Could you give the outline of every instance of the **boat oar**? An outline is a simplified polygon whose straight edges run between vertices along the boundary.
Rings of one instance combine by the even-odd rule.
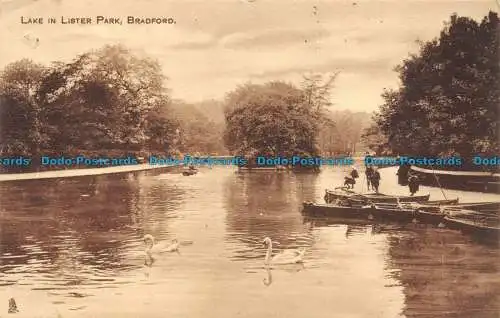
[[[443,190],[439,181],[439,180],[435,174],[435,172],[432,166],[431,167],[433,173],[433,177],[434,176],[437,182],[438,186],[439,186],[442,193],[445,199],[446,201],[447,199],[447,198],[444,191]]]

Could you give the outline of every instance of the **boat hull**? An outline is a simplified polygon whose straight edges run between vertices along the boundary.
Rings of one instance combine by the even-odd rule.
[[[376,207],[369,210],[374,219],[379,220],[387,220],[401,222],[411,222],[416,219],[416,215],[415,210],[411,209],[388,208],[386,207]]]
[[[369,214],[366,208],[362,207],[351,207],[341,206],[330,204],[318,204],[307,202],[303,203],[303,212],[308,214],[312,216],[323,217],[348,218],[363,219],[367,219]]]
[[[470,210],[482,213],[490,214],[495,215],[499,215],[500,211],[500,202],[481,202],[477,203],[467,203],[459,204],[451,206],[446,206],[446,209],[453,210]]]
[[[370,202],[377,203],[396,203],[399,201],[400,203],[407,202],[425,202],[429,200],[430,194],[415,196],[395,196],[375,194],[356,194],[348,192],[343,193],[338,191],[334,191],[326,190],[325,194],[324,199],[326,203],[331,203],[338,199],[342,200],[346,200],[360,204],[366,204]]]
[[[416,217],[421,223],[435,225],[444,224],[444,220],[445,214],[438,211],[433,211],[427,210],[417,209],[416,213]]]
[[[334,218],[353,219],[368,220],[385,221],[410,222],[416,217],[415,209],[402,209],[390,207],[370,206],[341,206],[333,204],[320,204],[305,202],[303,205],[303,213],[310,215],[309,216]]]
[[[497,225],[493,225],[481,224],[465,218],[458,216],[445,216],[444,221],[447,227],[451,229],[459,230],[463,233],[473,236],[478,239],[491,241],[499,244],[500,234],[500,227]]]

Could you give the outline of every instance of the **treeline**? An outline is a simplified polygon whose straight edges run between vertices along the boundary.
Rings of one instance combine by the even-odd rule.
[[[498,13],[490,12],[479,23],[470,18],[453,15],[438,38],[421,44],[420,53],[412,55],[396,68],[401,82],[399,89],[385,91],[382,95],[385,101],[374,117],[374,125],[365,132],[364,141],[379,154],[427,156],[453,156],[471,157],[476,154],[497,155],[499,150],[500,64],[499,38],[500,34]]]
[[[223,129],[223,121],[208,117],[199,107],[212,105],[191,105],[170,99],[168,90],[165,86],[166,80],[157,61],[135,55],[122,46],[105,46],[104,48],[79,55],[69,63],[59,62],[46,66],[25,59],[6,65],[0,76],[0,155],[5,156],[23,155],[33,157],[35,163],[40,155],[75,155],[79,154],[97,156],[146,156],[150,154],[168,154],[200,152],[207,154],[227,154],[220,137]]]
[[[244,155],[248,157],[254,157],[258,155],[287,157],[295,155],[312,157],[322,155],[346,155],[358,150],[362,131],[369,121],[368,113],[335,112],[331,111],[331,91],[337,74],[323,75],[313,74],[304,76],[303,81],[299,86],[280,81],[273,81],[260,85],[249,83],[239,87],[227,95],[225,112],[226,122],[226,128],[224,138],[225,143],[232,154]]]
[[[328,76],[316,75],[304,76],[304,82],[298,87],[289,83],[274,81],[259,85],[248,83],[228,93],[224,101],[210,100],[195,104],[172,99],[165,84],[167,80],[158,62],[150,58],[136,55],[123,46],[106,46],[100,49],[87,52],[66,63],[57,62],[47,66],[25,59],[7,65],[0,74],[0,156],[31,156],[35,164],[41,155],[134,156],[196,154],[252,156],[256,154],[313,156],[321,154],[342,154],[352,151],[359,141],[366,115],[329,111],[331,92],[336,73]]]

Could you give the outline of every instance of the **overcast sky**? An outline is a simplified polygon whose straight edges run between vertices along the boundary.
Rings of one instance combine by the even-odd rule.
[[[444,23],[453,12],[480,19],[490,10],[499,11],[495,0],[447,1],[349,1],[331,0],[327,1],[257,0],[194,1],[182,0],[171,1],[165,0],[0,0],[0,38],[2,47],[0,51],[0,66],[24,57],[45,63],[57,60],[68,60],[87,50],[112,43],[121,43],[135,50],[141,50],[160,61],[169,80],[167,84],[174,97],[192,101],[223,97],[226,92],[245,81],[260,82],[277,79],[298,82],[302,74],[310,71],[326,73],[340,71],[333,96],[333,101],[338,109],[349,109],[355,111],[374,111],[381,102],[380,94],[385,87],[394,87],[398,80],[393,68],[418,47],[415,40],[428,40],[438,35]],[[97,15],[125,18],[129,15],[140,17],[157,16],[174,17],[176,25],[159,25],[141,26],[125,24],[121,25],[65,25],[57,24],[21,25],[21,16],[28,17],[93,17]]]

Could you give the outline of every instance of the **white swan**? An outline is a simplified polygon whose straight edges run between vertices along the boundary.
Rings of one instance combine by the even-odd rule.
[[[174,252],[178,251],[179,245],[179,243],[177,239],[173,239],[170,243],[164,242],[160,243],[156,243],[154,238],[152,235],[148,234],[146,235],[145,235],[143,239],[146,245],[146,254],[150,256],[153,254],[157,254],[167,252]]]
[[[305,249],[297,250],[286,250],[276,255],[271,259],[272,249],[272,242],[270,238],[266,237],[263,242],[267,247],[267,251],[265,259],[265,265],[274,264],[289,264],[302,263],[303,261],[302,259],[305,253]]]

